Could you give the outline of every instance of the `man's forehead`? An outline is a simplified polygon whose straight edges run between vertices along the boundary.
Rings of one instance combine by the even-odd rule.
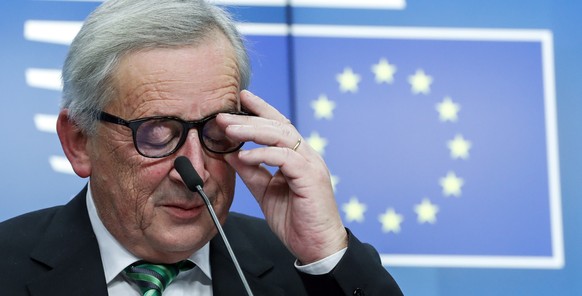
[[[117,95],[112,104],[127,110],[123,110],[125,114],[134,116],[146,114],[153,115],[178,115],[176,109],[185,108],[187,104],[196,111],[192,116],[205,116],[219,112],[240,110],[240,101],[238,97],[240,79],[238,69],[233,56],[228,57],[229,52],[214,57],[215,61],[209,60],[203,56],[199,56],[191,52],[192,48],[184,47],[168,49],[166,48],[156,49],[146,52],[136,52],[129,56],[121,63],[114,80]],[[136,114],[126,114],[128,110],[135,110]],[[158,114],[162,111],[166,114]]]

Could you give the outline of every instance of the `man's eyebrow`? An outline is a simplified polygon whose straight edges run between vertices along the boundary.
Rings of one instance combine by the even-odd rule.
[[[236,113],[238,112],[251,113],[246,111],[244,107],[239,108],[238,98],[237,96],[237,100],[233,100],[229,99],[220,107],[220,109],[212,111],[209,113],[204,114],[202,118],[204,118],[221,113]]]
[[[240,111],[238,101],[234,100],[230,100],[220,109],[221,110],[215,113],[229,113],[238,112]]]

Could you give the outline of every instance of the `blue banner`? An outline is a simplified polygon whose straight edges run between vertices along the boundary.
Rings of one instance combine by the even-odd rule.
[[[297,108],[297,121],[302,133],[327,161],[334,181],[338,204],[346,225],[380,250],[387,265],[518,267],[561,267],[563,262],[553,70],[552,41],[550,32],[539,31],[380,28],[296,26],[294,31]]]

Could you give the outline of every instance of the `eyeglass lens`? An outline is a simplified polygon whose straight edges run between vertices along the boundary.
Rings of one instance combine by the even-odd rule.
[[[167,119],[152,119],[143,122],[136,131],[135,138],[135,142],[138,150],[143,154],[147,156],[155,157],[168,154],[169,153],[176,148],[179,143],[183,131],[183,127],[181,123],[175,120]]]
[[[137,128],[135,136],[135,141],[138,151],[147,157],[159,157],[173,153],[184,141],[190,127],[188,123],[168,118],[152,119],[145,121]],[[219,153],[226,153],[231,152],[239,148],[242,143],[230,140],[217,124],[214,116],[202,123],[202,127],[199,131],[199,138],[203,146],[212,152]]]

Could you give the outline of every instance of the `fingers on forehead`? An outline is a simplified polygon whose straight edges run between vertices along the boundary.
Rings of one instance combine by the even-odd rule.
[[[288,119],[276,109],[261,98],[246,90],[241,91],[241,102],[244,108],[258,116],[276,120],[285,123],[290,123],[290,120]]]

